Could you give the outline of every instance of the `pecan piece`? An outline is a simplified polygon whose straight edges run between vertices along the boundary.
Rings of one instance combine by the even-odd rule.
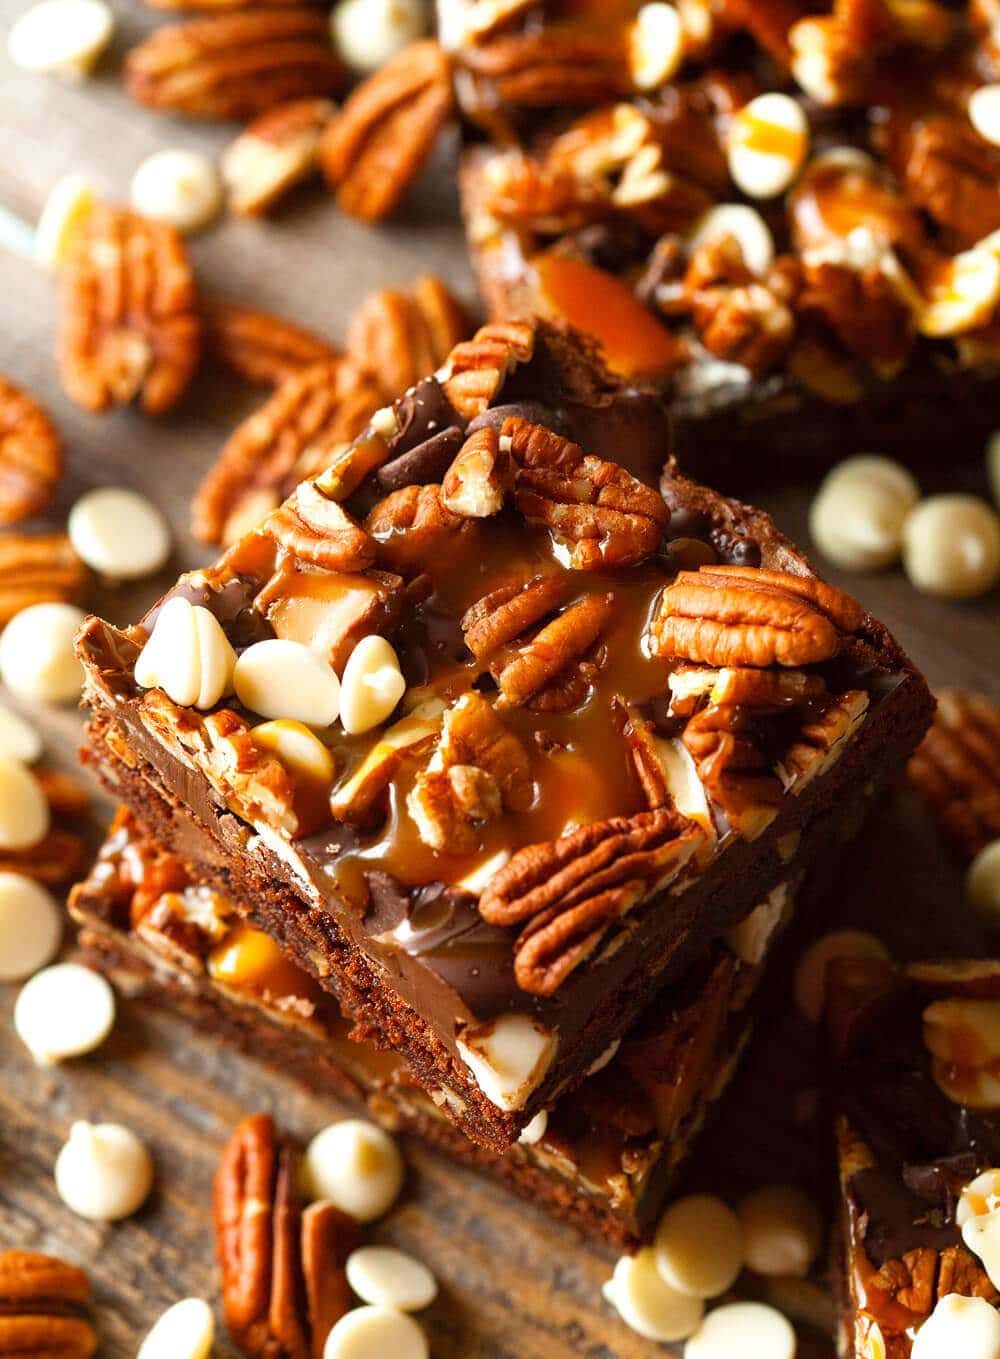
[[[881,269],[859,270],[831,262],[803,265],[803,287],[796,300],[796,313],[805,318],[816,318],[830,328],[847,351],[868,361],[882,376],[890,377],[902,367],[912,348],[914,329],[911,312],[903,303],[896,289]]]
[[[925,210],[939,225],[950,229],[963,246],[972,245],[1000,228],[1000,148],[992,146],[976,133],[968,119],[958,115],[942,114],[897,126],[890,124],[887,134],[887,150],[890,163],[914,203]]]
[[[28,394],[0,374],[0,524],[8,525],[41,512],[50,503],[62,470],[62,451],[59,436],[44,409]]]
[[[337,351],[327,342],[307,330],[277,316],[227,301],[211,301],[202,307],[206,345],[211,355],[241,377],[253,383],[270,386],[277,386],[307,368],[322,363],[334,363],[338,357]]]
[[[38,534],[7,533],[0,536],[0,628],[17,613],[32,604],[54,600],[68,602],[75,601],[80,595],[87,577],[86,569],[73,550],[67,535],[60,533]]]
[[[329,498],[310,480],[300,484],[293,495],[264,521],[263,529],[287,551],[300,560],[333,572],[360,572],[374,563],[376,543],[351,517],[338,502]]]
[[[384,289],[369,296],[351,318],[347,334],[347,352],[357,365],[370,371],[379,383],[385,400],[393,401],[424,377],[439,367],[453,347],[467,336],[470,327],[461,307],[444,282],[435,276],[426,275],[417,279],[410,290]]]
[[[511,706],[525,704],[555,683],[587,655],[610,621],[614,611],[614,594],[592,594],[568,606],[513,653],[504,653],[495,674],[502,694],[501,706]]]
[[[841,755],[847,742],[865,719],[869,704],[869,697],[863,690],[850,690],[840,695],[819,714],[804,724],[797,739],[782,758],[777,771],[790,791],[798,795],[812,779],[826,772]]]
[[[463,51],[461,61],[469,83],[463,86],[463,103],[470,116],[484,118],[498,108],[530,108],[577,104],[592,105],[604,103],[629,93],[631,84],[623,32],[621,42],[609,41],[606,35],[591,34],[578,27],[561,28],[550,25],[537,29],[501,35]]]
[[[742,286],[708,288],[697,294],[694,305],[694,323],[702,343],[710,352],[725,361],[741,365],[759,378],[779,364],[788,352],[794,336],[794,318],[792,312],[778,296],[763,284],[750,283]]]
[[[505,419],[501,427],[502,446],[511,454],[519,466],[527,468],[570,469],[577,467],[583,461],[584,453],[580,446],[548,428],[518,416],[510,416]]]
[[[466,643],[478,661],[486,664],[502,646],[513,641],[534,624],[538,623],[566,600],[571,588],[571,580],[562,573],[536,577],[525,583],[514,583],[491,592],[471,606],[463,617],[461,624]]]
[[[345,80],[345,69],[332,51],[327,16],[303,5],[213,16],[162,27],[127,54],[124,71],[125,89],[134,100],[155,109],[164,109],[198,118],[249,119],[290,100],[336,93]]]
[[[768,762],[756,739],[756,729],[759,716],[754,709],[725,705],[711,705],[693,716],[688,722],[682,737],[683,743],[695,760],[700,779],[716,804],[724,811],[731,826],[746,840],[755,840],[776,817],[782,793],[782,784],[768,768]]]
[[[97,1351],[97,1336],[85,1313],[91,1294],[90,1285],[85,1272],[55,1257],[14,1249],[0,1253],[0,1354],[14,1356],[37,1356],[41,1359],[89,1359]]]
[[[392,212],[425,163],[439,133],[454,108],[449,58],[434,40],[412,43],[354,90],[324,135],[320,153],[323,170],[342,210],[367,221],[379,220]]]
[[[406,486],[393,492],[374,507],[365,520],[365,530],[376,541],[379,563],[405,576],[412,576],[432,568],[447,544],[451,552],[477,530],[475,522],[452,513],[443,505],[440,484]]]
[[[471,420],[484,412],[514,368],[529,361],[534,353],[535,327],[529,322],[511,321],[492,323],[480,328],[471,339],[458,344],[451,352],[439,377],[448,400],[459,413]]]
[[[483,518],[492,516],[501,510],[509,480],[510,458],[500,447],[499,435],[494,428],[485,427],[475,432],[466,439],[444,477],[442,484],[442,504],[452,512],[466,518]]]
[[[57,354],[60,377],[68,396],[86,410],[101,411],[113,404],[126,404],[139,396],[146,412],[159,415],[173,406],[185,390],[197,367],[200,343],[200,324],[196,309],[194,279],[180,234],[172,227],[147,220],[131,212],[99,203],[74,235],[71,253],[63,272]]]
[[[252,122],[222,154],[220,170],[231,210],[242,215],[265,214],[284,194],[319,170],[319,148],[322,135],[335,112],[335,105],[326,98],[307,98],[292,101],[270,109]]]
[[[49,886],[59,887],[78,877],[86,856],[86,847],[81,825],[89,810],[89,798],[81,783],[72,776],[44,768],[35,768],[33,772],[48,802],[50,811],[50,828],[43,839],[28,849],[0,851],[0,871],[16,872]]]
[[[909,783],[924,801],[953,845],[966,860],[971,860],[983,847],[1000,836],[1000,707],[983,695],[946,689],[938,694],[938,706],[934,722],[908,766]]]

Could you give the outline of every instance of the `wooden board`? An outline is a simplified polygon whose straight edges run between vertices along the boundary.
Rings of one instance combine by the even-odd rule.
[[[55,1251],[86,1266],[95,1283],[103,1357],[125,1359],[163,1307],[185,1295],[217,1296],[209,1202],[218,1150],[242,1111],[271,1108],[289,1131],[306,1138],[338,1112],[161,1013],[132,1003],[101,1053],[50,1072],[35,1068],[10,1030],[15,988],[0,988],[0,1244]],[[438,1273],[443,1294],[426,1319],[436,1359],[636,1359],[662,1351],[628,1332],[600,1300],[610,1261],[495,1186],[417,1147],[409,1148],[410,1178],[402,1204],[374,1234],[413,1249]],[[341,217],[321,189],[303,191],[271,221],[225,221],[191,245],[204,291],[271,308],[339,340],[351,310],[371,289],[433,269],[469,298],[473,290],[457,220],[451,150],[448,146],[398,222],[373,231]],[[188,497],[228,431],[261,397],[247,389],[201,380],[181,410],[156,424],[131,411],[91,417],[73,408],[60,392],[51,357],[56,309],[53,280],[16,255],[0,250],[0,369],[44,399],[64,434],[70,463],[54,519],[88,486],[123,483],[148,492],[165,509],[177,531],[175,559],[160,579],[129,590],[104,589],[90,601],[114,621],[130,621],[180,569],[206,560],[185,531]],[[144,156],[167,145],[221,150],[233,129],[190,124],[148,114],[127,102],[115,76],[122,51],[160,19],[121,0],[116,45],[96,81],[75,88],[17,72],[0,57],[0,205],[34,219],[52,182],[70,170],[84,170],[107,195],[124,198],[131,173]],[[803,1124],[814,1089],[796,1086],[788,1053],[812,1041],[774,1022],[742,1085],[735,1111],[710,1132],[686,1182],[712,1185],[732,1196],[757,1180],[813,1176],[821,1135]],[[897,822],[869,840],[868,859],[852,857],[833,873],[834,900],[864,923],[881,918],[905,947],[914,922],[936,921],[942,946],[957,938],[958,878],[924,838]],[[123,1121],[148,1138],[158,1166],[155,1197],[135,1219],[114,1228],[87,1224],[64,1209],[54,1191],[51,1166],[74,1118]],[[891,625],[936,683],[962,683],[997,692],[997,599],[961,607],[920,598],[897,573],[869,580],[840,578]],[[80,722],[75,712],[47,710],[33,714],[46,732],[51,762],[73,766]],[[762,499],[792,536],[804,542],[808,495],[801,490]],[[909,877],[884,852],[892,836],[902,846]],[[0,0],[0,29],[22,9],[21,0]],[[823,1304],[813,1291],[784,1299],[808,1310]],[[862,886],[848,885],[846,872],[863,864]],[[787,997],[775,991],[774,1010],[787,1015]],[[235,1354],[223,1337],[216,1353]],[[802,1353],[829,1354],[824,1345]]]

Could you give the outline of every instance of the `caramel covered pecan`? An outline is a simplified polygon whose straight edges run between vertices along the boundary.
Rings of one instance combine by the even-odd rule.
[[[486,665],[501,648],[515,640],[565,602],[571,590],[571,581],[562,573],[535,577],[524,583],[517,582],[490,592],[471,607],[461,621],[466,643],[476,659]]]
[[[292,187],[308,178],[319,169],[319,147],[322,134],[335,112],[335,105],[326,98],[306,98],[278,105],[254,120],[223,153],[220,162],[221,174],[228,193],[228,204],[234,212],[249,215],[265,213]]]
[[[452,349],[468,336],[469,326],[462,308],[444,282],[435,276],[426,275],[417,279],[410,289],[383,289],[369,296],[352,317],[347,331],[347,353],[358,367],[369,370],[380,385],[385,401],[392,401],[439,367]]]
[[[795,327],[793,312],[773,291],[763,284],[750,283],[739,286],[706,288],[695,295],[693,312],[695,327],[705,348],[724,361],[741,365],[758,377],[765,375],[784,359],[792,343]]]
[[[333,94],[342,86],[346,71],[332,49],[327,16],[307,6],[289,4],[283,7],[215,15],[160,28],[126,56],[124,86],[133,99],[148,106],[201,118],[250,119],[277,105],[307,96]]]
[[[443,388],[452,406],[461,414],[470,420],[483,413],[515,367],[530,360],[534,351],[535,327],[529,322],[512,321],[491,323],[479,329],[472,338],[459,344],[451,351],[440,375]]]
[[[586,699],[601,667],[603,657],[595,653],[595,646],[614,614],[614,594],[591,594],[569,605],[537,630],[531,630],[495,655],[491,668],[500,689],[502,706],[529,704],[534,708],[555,711],[576,707]],[[523,590],[512,602],[516,605],[528,598]]]
[[[987,844],[1000,836],[1000,707],[985,696],[956,690],[941,690],[934,722],[908,766],[909,782],[931,810],[944,832],[963,856],[970,860]]]
[[[277,386],[307,368],[322,363],[333,363],[338,357],[337,351],[320,337],[278,316],[226,301],[210,301],[202,309],[207,349],[212,355],[240,376],[256,384]]]
[[[165,224],[151,222],[129,211],[99,203],[74,235],[70,257],[63,271],[57,353],[60,374],[65,391],[78,405],[95,412],[140,398],[145,411],[158,415],[173,406],[183,393],[195,371],[199,355],[200,326],[196,308],[194,279],[179,232]]]
[[[450,61],[436,42],[428,40],[411,44],[354,90],[326,131],[321,147],[321,165],[343,211],[366,220],[377,220],[391,213],[420,171],[453,107]]]
[[[87,577],[86,569],[73,550],[67,535],[58,533],[32,535],[10,532],[0,536],[0,628],[22,609],[33,604],[55,600],[69,602],[76,600],[80,596]]]
[[[859,270],[831,262],[807,263],[803,264],[803,284],[796,301],[796,313],[802,317],[819,321],[830,328],[847,351],[866,360],[884,376],[891,376],[903,365],[912,348],[914,333],[912,314],[882,270],[878,268]]]
[[[46,412],[31,396],[0,374],[0,524],[10,524],[39,513],[50,503],[62,469],[62,452],[60,439]]]
[[[495,429],[486,426],[467,437],[442,481],[442,503],[452,512],[468,518],[486,518],[499,512],[503,505],[511,470],[509,453],[500,447],[499,435]]]
[[[901,116],[889,123],[885,138],[888,160],[913,201],[941,226],[950,230],[959,244],[967,247],[1000,228],[1000,150],[978,135],[967,118],[960,115],[939,114],[911,121]]]
[[[440,484],[409,485],[393,492],[374,507],[365,521],[365,530],[376,541],[379,563],[407,577],[433,568],[435,561],[441,562],[441,551],[453,551],[457,546],[467,544],[476,527],[475,521],[454,514],[443,505]]]
[[[470,116],[488,119],[498,106],[507,109],[602,103],[628,93],[631,86],[623,29],[618,43],[606,35],[589,33],[580,27],[545,26],[538,29],[501,34],[462,52],[461,62],[468,81],[463,86],[463,105]]]
[[[25,850],[0,850],[0,871],[20,873],[48,886],[62,886],[78,877],[85,859],[84,822],[89,810],[89,798],[81,783],[72,776],[45,768],[36,768],[33,772],[48,802],[50,813],[50,828],[41,841]]]
[[[85,1272],[55,1257],[21,1250],[7,1250],[0,1254],[0,1356],[37,1356],[41,1359],[88,1359],[97,1352],[97,1335],[85,1313],[92,1292]]]
[[[291,497],[265,520],[263,529],[298,560],[335,572],[362,572],[375,561],[376,543],[351,517],[339,503],[329,498],[310,480],[301,483]]]

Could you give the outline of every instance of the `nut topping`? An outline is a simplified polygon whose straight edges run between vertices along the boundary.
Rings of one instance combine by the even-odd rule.
[[[55,1359],[89,1359],[97,1351],[97,1335],[84,1313],[91,1294],[89,1281],[83,1271],[54,1257],[20,1250],[0,1252],[0,1355],[51,1357]]]
[[[82,592],[87,576],[86,569],[73,550],[67,535],[61,533],[29,534],[8,532],[0,536],[0,628],[16,614],[32,605],[50,601],[70,602],[76,600]]]
[[[514,651],[505,651],[493,668],[502,696],[501,705],[522,705],[541,694],[554,684],[558,690],[560,681],[571,669],[580,670],[579,663],[585,658],[612,618],[614,609],[614,594],[589,595],[567,607]]]
[[[311,481],[304,481],[284,505],[268,517],[263,527],[285,550],[300,560],[325,569],[340,572],[363,571],[375,561],[376,544],[342,507],[338,502],[329,498]]]
[[[370,371],[379,384],[386,402],[394,400],[440,366],[454,346],[460,343],[469,333],[469,324],[459,304],[443,281],[431,274],[417,279],[409,290],[383,289],[369,296],[351,318],[347,335],[347,353],[358,367]]]
[[[59,436],[44,410],[31,396],[0,375],[0,524],[7,525],[39,513],[50,503],[62,469],[62,454]]]
[[[530,323],[514,321],[489,324],[479,329],[472,339],[455,346],[439,375],[446,395],[452,406],[470,421],[484,412],[514,368],[529,361],[534,350],[535,328]]]
[[[235,212],[248,215],[264,214],[293,186],[310,177],[319,167],[319,147],[322,134],[334,114],[335,106],[329,99],[309,98],[285,103],[269,110],[249,125],[224,152],[219,166],[228,194],[229,207]]]
[[[411,576],[432,568],[447,543],[451,552],[475,530],[474,522],[452,513],[443,503],[441,486],[437,485],[410,485],[392,493],[372,509],[365,522],[365,529],[376,542],[380,563],[406,576]]]
[[[466,643],[478,661],[487,664],[500,648],[513,641],[534,624],[538,623],[566,600],[571,588],[571,581],[561,573],[548,576],[538,576],[523,584],[514,584],[502,587],[485,596],[470,608],[461,621]]]
[[[338,356],[332,346],[310,332],[279,317],[230,302],[214,301],[203,306],[206,345],[211,355],[247,381],[275,387],[313,365],[334,363]]]
[[[1000,708],[984,696],[955,690],[944,690],[938,694],[938,708],[933,724],[909,764],[908,773],[911,784],[962,856],[969,860],[1000,834]]]
[[[502,507],[509,477],[510,462],[509,455],[500,449],[498,432],[494,429],[485,427],[467,437],[442,481],[442,503],[451,512],[467,518],[486,518],[498,513]]]

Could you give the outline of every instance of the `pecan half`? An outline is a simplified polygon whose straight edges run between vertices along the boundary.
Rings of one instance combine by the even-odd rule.
[[[448,400],[456,410],[470,420],[483,413],[515,367],[530,360],[534,351],[535,329],[532,323],[513,321],[491,323],[479,329],[471,339],[457,345],[451,352],[439,377]]]
[[[131,212],[99,203],[74,235],[70,257],[63,271],[57,357],[61,381],[71,399],[87,410],[100,411],[113,404],[126,404],[138,396],[146,412],[159,415],[173,406],[186,389],[196,369],[199,355],[200,325],[196,309],[194,279],[180,234],[172,227],[147,220]]]
[[[0,524],[11,524],[41,512],[50,503],[62,470],[62,451],[59,436],[45,411],[33,397],[0,374]]]
[[[41,1359],[90,1359],[97,1351],[97,1336],[84,1311],[91,1297],[90,1285],[85,1272],[55,1257],[21,1250],[8,1250],[0,1254],[0,1356],[37,1356]]]
[[[62,886],[78,877],[86,856],[86,846],[82,831],[82,824],[89,810],[89,798],[82,784],[72,776],[44,768],[35,768],[33,772],[48,802],[50,811],[50,828],[43,839],[28,849],[0,851],[0,871],[16,872],[49,886]]]
[[[278,105],[254,120],[227,148],[220,159],[220,170],[228,195],[228,204],[232,211],[245,215],[258,215],[267,212],[284,194],[319,170],[319,148],[322,135],[335,112],[335,105],[326,98],[306,98]]]
[[[87,570],[74,551],[67,535],[60,533],[38,534],[7,533],[0,536],[0,628],[21,610],[35,603],[54,601],[72,602],[79,598],[87,577]]]
[[[590,33],[578,27],[545,25],[536,30],[502,34],[462,52],[461,60],[466,79],[463,85],[463,106],[470,117],[487,117],[499,107],[509,109],[603,103],[629,93],[631,85],[623,29],[620,42],[609,40],[607,35]]]
[[[812,779],[824,773],[840,756],[846,743],[864,720],[868,710],[869,700],[868,694],[860,690],[849,690],[839,696],[818,714],[804,724],[797,739],[782,758],[777,770],[790,791],[798,795]]]
[[[383,289],[369,296],[352,316],[347,333],[347,355],[361,368],[369,370],[380,385],[385,401],[392,401],[440,366],[452,348],[468,335],[469,326],[463,310],[444,282],[435,276],[426,275],[417,279],[410,289]]]
[[[362,572],[375,561],[376,543],[337,502],[324,495],[314,482],[306,481],[301,483],[292,496],[265,520],[263,529],[288,552],[301,561],[336,572]]]
[[[476,530],[475,522],[452,513],[443,505],[440,484],[406,486],[393,492],[374,507],[365,520],[365,531],[376,541],[379,563],[405,576],[411,576],[432,569],[446,545],[449,552],[467,541]]]
[[[161,27],[127,55],[124,69],[125,89],[133,99],[145,105],[200,118],[248,119],[289,100],[336,93],[345,80],[345,70],[331,47],[327,16],[304,5],[214,16]]]
[[[320,153],[323,170],[342,210],[365,220],[377,220],[390,214],[421,170],[453,108],[450,60],[434,40],[413,43],[355,89],[324,135]]]
[[[278,316],[226,301],[210,301],[202,307],[206,346],[210,354],[241,377],[256,384],[277,386],[307,368],[320,363],[332,363],[338,359],[337,351],[322,338]]]
[[[965,859],[970,860],[985,846],[1000,835],[1000,706],[983,695],[946,689],[938,694],[938,706],[934,722],[908,766],[909,783],[924,801],[950,841]]]
[[[615,597],[609,593],[588,595],[570,605],[521,644],[502,652],[494,671],[501,693],[501,706],[521,705],[554,690],[551,703],[542,705],[553,708],[576,706],[585,697],[600,665],[591,658],[592,649],[613,617]],[[572,675],[580,675],[583,693],[576,693],[577,687],[568,683]]]
[[[442,484],[442,504],[452,512],[466,518],[486,518],[498,513],[502,507],[509,481],[510,461],[509,454],[500,448],[499,435],[495,429],[485,426],[466,439],[444,477]]]
[[[479,662],[488,663],[500,648],[514,641],[533,625],[540,622],[564,602],[571,590],[571,579],[560,573],[546,576],[538,576],[525,583],[517,582],[491,592],[471,606],[463,617],[461,624],[467,646]]]

